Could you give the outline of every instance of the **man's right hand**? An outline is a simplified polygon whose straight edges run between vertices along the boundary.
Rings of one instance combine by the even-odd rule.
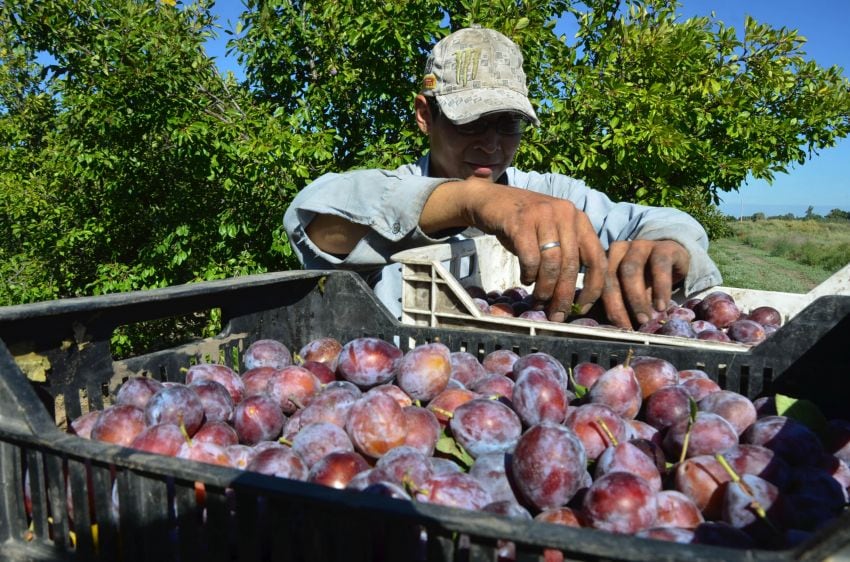
[[[585,269],[584,284],[576,303],[583,313],[601,297],[606,282],[607,268],[607,257],[589,218],[569,201],[526,190],[498,184],[483,179],[471,178],[464,181],[448,182],[438,187],[427,202],[420,218],[420,227],[426,232],[431,233],[453,227],[472,226],[497,237],[504,246],[518,257],[521,271],[521,282],[527,285],[534,284],[534,298],[545,303],[545,310],[550,321],[561,322],[571,313],[578,274],[583,265]]]

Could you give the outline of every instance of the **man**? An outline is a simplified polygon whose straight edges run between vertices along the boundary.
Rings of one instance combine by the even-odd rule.
[[[364,170],[323,175],[299,193],[285,213],[284,224],[298,258],[309,268],[346,268],[361,271],[390,310],[400,317],[400,266],[390,263],[389,256],[403,249],[447,241],[469,227],[491,234],[519,258],[522,284],[534,284],[534,294],[552,321],[563,321],[571,311],[579,270],[585,268],[584,286],[575,304],[585,313],[600,297],[609,320],[622,328],[644,323],[657,311],[666,308],[675,284],[684,281],[686,294],[721,282],[720,274],[706,253],[708,242],[704,229],[687,214],[674,210],[611,202],[606,195],[588,188],[582,181],[557,174],[526,173],[511,166],[525,126],[539,121],[528,99],[520,49],[497,31],[474,27],[457,31],[437,43],[428,59],[421,93],[415,99],[415,119],[420,130],[429,137],[431,151],[416,163],[392,171]]]

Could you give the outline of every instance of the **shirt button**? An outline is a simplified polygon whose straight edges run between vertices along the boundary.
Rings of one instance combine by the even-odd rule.
[[[401,228],[400,223],[397,222],[392,225],[392,231],[394,234],[398,234],[400,232]]]

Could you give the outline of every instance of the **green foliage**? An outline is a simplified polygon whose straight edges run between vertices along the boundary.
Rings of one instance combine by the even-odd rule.
[[[0,8],[0,54],[4,60],[0,80],[0,230],[0,275],[3,279],[0,302],[6,304],[60,297],[141,289],[285,268],[293,264],[280,225],[283,212],[308,171],[299,170],[310,139],[293,135],[290,117],[258,102],[231,77],[221,77],[202,45],[214,28],[208,1],[177,9],[164,3],[117,0],[58,0],[53,2],[7,1]]]
[[[115,330],[111,338],[111,353],[114,358],[121,359],[170,348],[202,338],[212,337],[221,331],[220,308],[208,311],[121,326]]]
[[[682,210],[688,213],[702,224],[711,239],[715,239],[725,237],[731,235],[731,231],[727,217],[712,203],[706,200],[704,196],[685,197],[683,203],[678,207]]]
[[[439,24],[443,14],[436,2],[293,2],[248,0],[243,18],[244,32],[233,40],[256,98],[291,116],[295,134],[312,137],[315,131],[329,131],[331,135],[312,139],[310,146],[314,154],[304,153],[305,177],[314,177],[326,171],[337,171],[357,167],[395,167],[419,155],[425,147],[424,139],[414,130],[412,117],[413,99],[430,46],[446,32]]]
[[[815,403],[805,399],[798,399],[781,394],[777,394],[774,399],[776,410],[778,415],[792,418],[802,423],[819,435],[824,435],[829,423],[827,419]]]
[[[475,459],[451,436],[447,434],[444,429],[441,434],[436,444],[435,449],[440,452],[450,456],[454,460],[467,468],[471,467]]]

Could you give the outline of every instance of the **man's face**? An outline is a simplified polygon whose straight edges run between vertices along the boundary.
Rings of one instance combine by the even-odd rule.
[[[457,126],[442,114],[435,115],[429,109],[423,97],[421,105],[417,99],[417,121],[420,127],[430,138],[430,176],[466,179],[472,177],[487,179],[495,182],[502,175],[512,162],[521,139],[521,118],[512,113],[502,113],[492,114],[470,124]]]

